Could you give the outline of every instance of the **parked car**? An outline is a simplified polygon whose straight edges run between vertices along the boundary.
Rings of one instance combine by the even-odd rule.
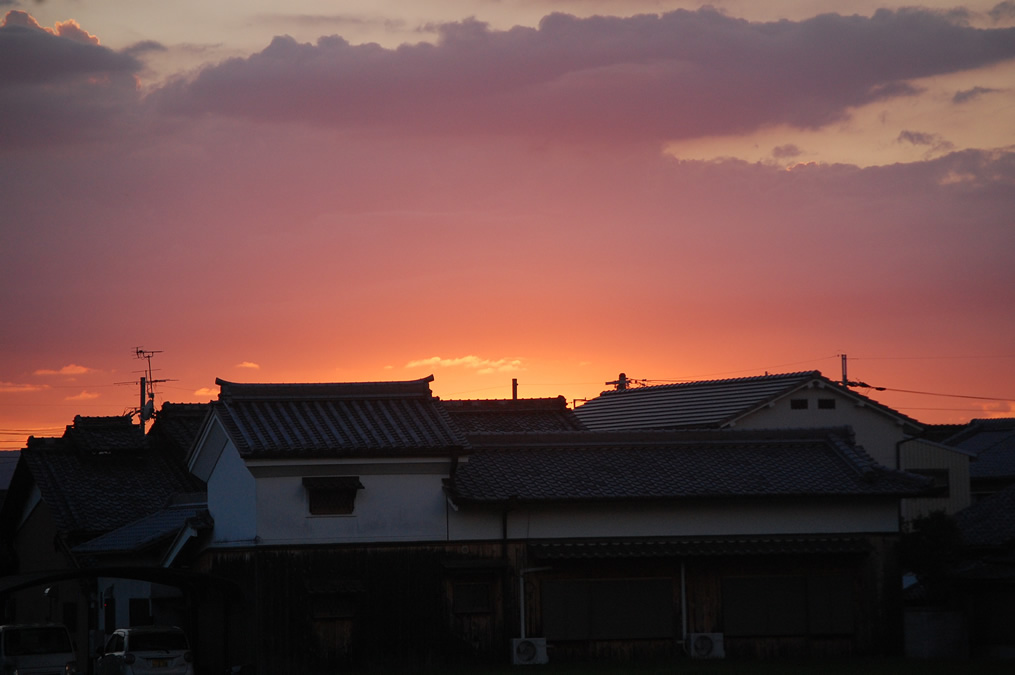
[[[98,675],[194,675],[192,654],[185,634],[180,628],[167,626],[147,626],[117,629],[108,638],[97,663],[96,671]]]
[[[75,675],[77,671],[75,650],[66,626],[54,624],[32,624],[30,625],[8,625],[0,626],[0,672],[21,674],[28,673],[62,673],[66,675]]]

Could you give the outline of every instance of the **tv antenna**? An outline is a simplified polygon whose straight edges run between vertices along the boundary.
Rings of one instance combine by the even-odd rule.
[[[170,379],[153,379],[152,357],[156,354],[162,353],[162,350],[146,350],[139,346],[135,348],[135,355],[137,359],[144,359],[147,363],[146,369],[142,373],[140,380],[140,397],[137,412],[142,427],[155,416],[155,384],[174,381]]]

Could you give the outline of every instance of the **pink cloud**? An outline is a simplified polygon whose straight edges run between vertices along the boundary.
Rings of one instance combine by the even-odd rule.
[[[439,25],[439,42],[386,49],[374,44],[354,46],[337,36],[320,38],[315,46],[279,36],[261,53],[205,69],[194,81],[175,83],[153,98],[165,110],[194,114],[211,112],[266,121],[303,121],[342,128],[411,130],[417,133],[469,133],[525,135],[541,138],[660,140],[743,132],[778,123],[813,129],[844,118],[851,107],[916,92],[906,80],[978,67],[1015,57],[1015,29],[976,30],[936,13],[916,10],[878,11],[873,17],[824,15],[798,22],[753,23],[704,9],[624,18],[549,15],[536,27],[496,31],[475,20]]]

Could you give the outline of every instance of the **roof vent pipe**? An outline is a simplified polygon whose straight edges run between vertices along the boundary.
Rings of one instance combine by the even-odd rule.
[[[518,400],[518,382],[517,378],[512,378],[512,400]]]

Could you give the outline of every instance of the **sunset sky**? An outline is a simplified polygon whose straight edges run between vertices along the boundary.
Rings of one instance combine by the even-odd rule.
[[[0,387],[0,449],[22,448],[28,435],[59,435],[76,415],[120,415],[138,403],[136,349],[156,350],[157,403],[207,401],[218,395],[215,378],[241,382],[403,380],[435,375],[432,390],[442,398],[509,398],[514,377],[522,397],[592,398],[621,372],[652,384],[816,369],[838,380],[841,354],[848,354],[849,377],[887,390],[860,391],[923,422],[939,423],[1015,414],[1015,2],[735,1],[700,3],[662,0],[278,0],[142,2],[135,0],[0,0]]]

